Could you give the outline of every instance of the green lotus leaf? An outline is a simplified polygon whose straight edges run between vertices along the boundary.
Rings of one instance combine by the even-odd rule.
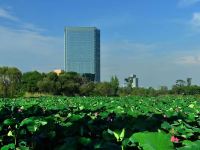
[[[3,124],[9,126],[15,125],[16,123],[16,121],[15,120],[11,118],[12,119],[8,119],[4,120]]]
[[[133,134],[130,138],[131,140],[136,142],[140,144],[138,145],[145,150],[168,150],[173,149],[173,144],[170,140],[170,138],[171,136],[167,134],[161,132],[157,133],[159,132],[141,132]]]
[[[167,122],[166,121],[161,124],[161,128],[165,129],[166,130],[170,130],[171,129],[171,125]]]
[[[183,141],[183,143],[185,146],[177,149],[180,150],[200,150],[200,140],[198,140],[194,142],[188,141]]]
[[[93,141],[89,138],[83,137],[82,136],[79,140],[80,143],[85,146],[91,144],[92,142]]]
[[[31,118],[27,118],[23,120],[20,124],[20,126],[26,126],[27,128],[30,132],[34,132],[41,126],[43,126],[47,124],[47,121],[43,120],[39,118],[33,117],[29,117]]]
[[[74,122],[79,120],[83,117],[81,115],[71,114],[73,115],[69,118],[71,122]]]
[[[1,150],[14,150],[15,148],[15,144],[13,143],[9,143],[11,144],[5,145],[2,147],[1,146]]]

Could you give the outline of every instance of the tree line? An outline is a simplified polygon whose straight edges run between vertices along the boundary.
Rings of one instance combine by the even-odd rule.
[[[119,84],[117,77],[112,77],[110,82],[106,82],[96,83],[94,81],[94,75],[88,73],[81,75],[75,72],[62,72],[62,73],[58,75],[54,72],[45,73],[41,73],[37,71],[34,71],[23,73],[17,68],[13,67],[0,67],[0,97],[16,97],[23,96],[27,93],[40,93],[52,95],[76,96],[117,96],[118,92]]]
[[[119,85],[119,79],[115,76],[112,77],[109,82],[105,82],[95,83],[93,74],[85,74],[81,75],[75,72],[63,72],[59,75],[53,72],[47,73],[41,73],[37,71],[34,71],[23,73],[17,68],[13,67],[0,67],[0,97],[18,97],[23,96],[27,93],[33,94],[35,93],[39,93],[52,95],[75,96],[132,96],[136,95],[141,96],[154,96],[170,94],[178,94],[189,95],[200,94],[200,87],[195,85],[191,85],[191,78],[188,78],[186,81],[182,80],[177,80],[175,85],[169,90],[166,86],[162,86],[161,88],[157,90],[153,88],[132,88],[130,80],[125,80],[127,86],[121,87]]]

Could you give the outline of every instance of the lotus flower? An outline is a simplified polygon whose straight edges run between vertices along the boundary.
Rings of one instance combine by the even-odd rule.
[[[171,138],[171,142],[178,143],[179,141],[179,139],[177,137],[173,136]]]
[[[96,112],[94,114],[96,118],[99,114],[99,112]]]
[[[112,122],[113,120],[113,119],[110,115],[107,119],[108,122]]]
[[[19,114],[20,113],[24,110],[20,108],[18,110]]]

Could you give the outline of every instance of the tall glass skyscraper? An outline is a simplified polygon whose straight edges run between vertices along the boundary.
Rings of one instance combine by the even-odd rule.
[[[94,27],[65,27],[64,36],[64,47],[65,52],[64,57],[64,67],[65,71],[69,72],[70,71],[76,72],[82,74],[86,73],[90,73],[95,75],[95,81],[100,82],[100,30]]]

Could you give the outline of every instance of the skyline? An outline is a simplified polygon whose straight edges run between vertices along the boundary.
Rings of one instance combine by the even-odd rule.
[[[132,0],[120,1],[110,0],[109,2],[105,0],[99,1],[86,0],[83,2],[76,0],[72,1],[68,0],[66,1],[62,0],[58,2],[45,0],[42,2],[38,0],[33,1],[17,0],[19,1],[9,0],[6,1],[0,0],[0,66],[16,66],[24,72],[29,71],[36,70],[44,72],[51,71],[55,69],[63,68],[64,43],[63,41],[64,37],[63,32],[65,26],[95,26],[101,30],[101,73],[102,81],[110,79],[112,75],[117,75],[122,83],[124,78],[132,74],[136,74],[139,78],[139,85],[146,87],[152,86],[157,87],[163,85],[172,86],[177,79],[185,79],[188,77],[192,77],[192,83],[200,85],[199,71],[200,63],[200,46],[199,42],[200,38],[200,0],[171,0],[163,2],[152,0],[150,1],[140,0],[130,1]]]

